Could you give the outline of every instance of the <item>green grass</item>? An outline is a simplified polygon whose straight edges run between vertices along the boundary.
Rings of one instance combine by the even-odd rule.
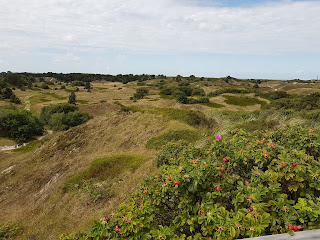
[[[175,100],[176,98],[171,95],[168,95],[160,94],[160,98],[162,99]]]
[[[38,102],[50,102],[51,100],[44,98],[39,98]]]
[[[208,102],[210,103],[199,103],[202,105],[214,108],[221,108],[226,107],[224,105],[212,102]]]
[[[62,97],[54,93],[47,92],[43,92],[44,95],[47,95],[52,97],[58,100],[63,100],[68,98],[66,97]]]
[[[271,120],[269,121],[259,119],[257,120],[253,120],[242,123],[235,126],[235,128],[237,128],[242,129],[246,131],[251,132],[259,130],[274,130],[279,124],[279,122],[275,120]]]
[[[90,102],[86,100],[77,100],[77,103],[84,104],[88,104]]]
[[[32,141],[28,143],[26,144],[28,145],[15,149],[13,149],[12,152],[17,152],[21,153],[28,152],[35,150],[35,148],[39,146],[39,145],[44,143],[44,140],[35,140],[33,141]]]
[[[187,129],[183,130],[171,131],[165,133],[161,135],[150,138],[147,142],[146,147],[150,149],[161,149],[162,146],[167,144],[169,142],[175,142],[181,140],[182,140],[188,143],[195,143],[201,136],[201,135],[200,131],[194,130],[188,130]]]
[[[127,155],[121,154],[123,155],[115,155],[94,160],[88,168],[82,171],[65,182],[64,191],[67,191],[74,188],[75,185],[83,185],[85,181],[90,181],[99,182],[113,179],[123,173],[128,171],[133,172],[143,163],[147,161],[148,159],[144,157],[137,155]]]
[[[243,106],[249,106],[257,104],[261,104],[261,106],[263,106],[267,104],[265,101],[261,101],[256,98],[242,97],[233,96],[225,95],[222,97],[226,98],[225,103],[232,105]]]
[[[136,112],[146,112],[146,113],[162,115],[170,119],[180,121],[186,123],[191,126],[202,127],[211,128],[216,126],[217,124],[215,120],[213,119],[208,119],[205,115],[205,114],[199,111],[195,111],[186,109],[170,108],[159,108],[157,107],[147,108],[132,106],[125,106],[118,102],[114,103],[120,106],[122,111],[129,112],[129,111]]]

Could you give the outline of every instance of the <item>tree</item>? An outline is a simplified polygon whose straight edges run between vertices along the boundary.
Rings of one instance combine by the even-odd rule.
[[[91,89],[91,85],[90,82],[86,82],[85,85],[85,87],[83,87],[89,91]]]
[[[69,98],[68,102],[69,104],[73,104],[76,105],[76,94],[73,92],[71,92],[70,96],[69,94]]]

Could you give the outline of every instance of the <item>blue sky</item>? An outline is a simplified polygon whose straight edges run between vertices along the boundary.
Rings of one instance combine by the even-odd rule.
[[[313,79],[320,75],[320,1],[276,0],[263,1],[243,0],[95,0],[28,0],[0,0],[0,71],[55,72],[74,72],[116,74],[134,73],[165,74],[169,76],[182,75],[187,76],[192,75],[210,77],[232,76],[242,78],[299,79]]]

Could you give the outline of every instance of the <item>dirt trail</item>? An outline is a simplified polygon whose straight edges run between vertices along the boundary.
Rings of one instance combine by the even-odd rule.
[[[8,145],[2,146],[0,146],[0,151],[3,151],[16,149],[27,145],[29,143],[21,143],[21,144],[6,146]],[[50,135],[54,132],[51,130],[47,130],[45,134],[41,136],[36,137],[37,140],[40,140],[44,138],[45,136]]]
[[[24,110],[30,111],[30,102],[29,98],[33,96],[34,95],[31,95],[27,96],[24,98],[25,106]]]

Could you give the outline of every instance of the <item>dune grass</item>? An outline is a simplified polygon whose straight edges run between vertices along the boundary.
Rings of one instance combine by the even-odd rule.
[[[147,148],[152,149],[161,149],[162,146],[165,145],[169,142],[173,142],[177,141],[182,140],[188,143],[195,143],[201,136],[201,132],[198,130],[182,129],[184,130],[170,131],[162,134],[158,136],[153,137],[149,139],[146,145]]]
[[[261,104],[261,106],[263,106],[267,104],[265,101],[261,101],[256,98],[244,97],[240,97],[227,95],[223,95],[224,98],[226,98],[225,103],[232,105],[243,106],[249,106],[257,104]]]
[[[66,181],[63,190],[67,191],[74,188],[75,185],[83,185],[85,181],[90,181],[99,182],[108,180],[113,179],[123,173],[127,171],[134,172],[140,165],[148,160],[147,158],[141,156],[135,155],[128,155],[122,154],[120,155],[115,155],[97,159],[93,161],[89,167]]]
[[[213,108],[221,108],[226,107],[224,105],[212,102],[208,102],[210,103],[199,103],[202,105],[207,106]]]
[[[208,119],[204,113],[203,112],[186,109],[170,108],[146,107],[129,106],[125,106],[118,102],[114,103],[120,106],[122,111],[129,112],[129,111],[136,112],[144,112],[152,114],[158,114],[168,118],[174,120],[180,121],[186,123],[191,126],[196,126],[201,127],[212,128],[216,126],[216,123],[214,119]]]

